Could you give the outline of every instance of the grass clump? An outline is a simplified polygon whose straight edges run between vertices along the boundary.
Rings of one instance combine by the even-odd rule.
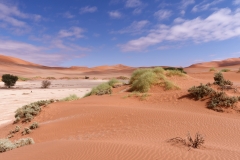
[[[21,81],[27,81],[31,79],[27,78],[18,76],[18,80]]]
[[[172,70],[177,70],[185,74],[187,74],[187,72],[185,72],[183,68],[179,68],[171,67],[170,67],[163,68],[167,71]]]
[[[80,99],[79,98],[76,94],[73,94],[69,95],[69,96],[62,99],[61,101],[72,101]]]
[[[112,92],[112,86],[108,84],[111,83],[110,84],[114,84],[115,83],[112,83],[117,81],[113,80],[111,82],[109,81],[109,82],[108,83],[103,83],[95,87],[89,92],[84,95],[84,97],[87,97],[93,95],[98,95],[111,94]]]
[[[212,67],[212,68],[209,69],[210,72],[215,71],[216,71],[216,69]]]
[[[38,101],[33,103],[27,104],[29,105],[24,105],[23,107],[19,108],[15,111],[15,119],[14,123],[15,123],[19,122],[22,118],[23,119],[22,122],[30,122],[32,120],[34,116],[38,115],[41,111],[41,106],[47,106],[45,105],[55,102],[52,100],[41,100],[43,101]]]
[[[129,82],[129,84],[134,84],[132,83],[136,80],[140,78],[139,77],[143,74],[148,71],[151,71],[151,69],[138,69],[133,72]]]
[[[188,90],[188,91],[192,97],[193,97],[197,100],[201,99],[207,96],[211,96],[210,95],[213,91],[214,90],[207,85],[200,84],[200,86],[194,86],[189,89]]]
[[[229,69],[222,69],[221,72],[228,72],[232,70]]]
[[[169,90],[180,89],[179,87],[172,82],[168,80],[166,80],[162,83],[164,83],[164,86],[165,90]]]
[[[130,87],[130,91],[146,92],[147,92],[154,83],[155,85],[158,81],[157,75],[151,70],[147,70],[149,71],[146,71],[139,76],[137,80],[136,78],[135,80],[132,84],[131,89]]]
[[[14,142],[12,142],[8,139],[0,139],[0,153],[4,152],[17,148],[27,145],[34,144],[34,140],[31,138],[22,138],[24,139],[20,139]]]
[[[166,75],[170,77],[173,76],[181,76],[181,77],[185,76],[185,73],[179,70],[167,70],[166,73]]]
[[[154,72],[157,74],[164,74],[165,70],[161,67],[157,67],[153,69],[153,73]]]
[[[30,134],[31,133],[31,129],[27,127],[23,129],[25,130],[22,131],[22,135]]]
[[[108,84],[112,87],[114,87],[115,84],[121,83],[119,80],[115,79],[110,79],[112,80],[108,81]]]

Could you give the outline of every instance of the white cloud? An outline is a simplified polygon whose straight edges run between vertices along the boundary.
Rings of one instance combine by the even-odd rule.
[[[141,14],[142,13],[142,9],[138,8],[134,9],[133,13],[134,15]]]
[[[97,11],[97,7],[96,6],[90,7],[91,6],[87,6],[80,9],[80,14],[89,13],[93,13]]]
[[[222,2],[224,0],[215,0],[210,3],[204,3],[207,1],[203,1],[203,2],[199,4],[194,6],[192,10],[193,12],[197,12],[207,10],[211,8],[213,6],[217,5],[217,4]]]
[[[117,19],[122,17],[122,16],[121,12],[117,11],[112,11],[108,12],[108,13],[111,18],[113,18]]]
[[[154,14],[155,17],[160,20],[168,19],[172,14],[173,13],[169,10],[168,10],[163,9],[159,10],[156,12]]]
[[[202,43],[212,41],[220,41],[240,36],[240,10],[232,11],[228,8],[224,8],[217,11],[213,13],[205,19],[198,17],[194,19],[190,20],[185,20],[181,19],[178,23],[171,26],[165,25],[159,25],[152,29],[147,36],[141,37],[137,39],[131,40],[127,43],[119,46],[121,50],[126,52],[129,51],[142,51],[148,47],[165,42],[188,41],[192,41],[196,43]]]
[[[138,7],[142,5],[142,2],[139,0],[127,0],[125,6],[128,8],[133,8]]]
[[[64,13],[63,16],[65,18],[66,18],[70,19],[76,17],[73,15],[68,11]]]
[[[145,27],[149,24],[149,21],[145,20],[140,20],[142,21],[135,21],[131,23],[131,25],[125,28],[118,31],[113,31],[112,33],[126,34],[127,33],[134,34],[138,34],[143,32]]]
[[[184,9],[188,7],[190,5],[194,4],[195,2],[195,0],[182,0],[181,3],[181,8]]]
[[[234,0],[233,3],[235,5],[240,5],[240,0]]]
[[[60,30],[58,34],[59,36],[59,37],[63,38],[70,37],[80,38],[85,37],[81,34],[85,31],[81,28],[79,27],[72,27],[68,30]]]

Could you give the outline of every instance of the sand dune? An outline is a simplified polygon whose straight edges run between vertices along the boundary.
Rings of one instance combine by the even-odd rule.
[[[125,90],[130,86],[123,86],[113,90],[113,95],[96,96],[92,96],[75,101],[67,102],[57,102],[44,107],[42,112],[33,120],[39,122],[40,127],[28,135],[23,136],[18,132],[11,140],[28,137],[32,137],[36,143],[35,144],[16,149],[0,154],[0,159],[23,160],[27,159],[44,160],[56,159],[60,160],[95,159],[148,160],[180,160],[190,160],[194,159],[199,160],[240,159],[240,138],[238,134],[240,131],[240,122],[239,113],[232,110],[222,113],[213,111],[206,108],[206,100],[195,101],[186,97],[188,88],[201,83],[213,82],[213,72],[202,72],[199,66],[194,72],[185,77],[171,77],[169,79],[179,86],[181,90],[164,91],[162,87],[153,85],[146,100],[141,100],[136,97],[128,97],[129,93]],[[196,132],[199,132],[205,136],[205,142],[202,148],[196,149],[190,149],[184,145],[169,143],[168,140],[175,137],[180,137],[184,138],[189,131],[193,137]],[[234,82],[234,85],[240,87],[240,74],[235,72],[223,73],[226,78]],[[94,76],[104,74],[104,76],[112,76],[114,69],[104,66],[99,69],[108,68],[108,70],[103,72],[96,70],[88,71]],[[13,129],[16,125],[11,124],[0,127],[0,137],[6,137],[9,131]],[[240,93],[235,93],[228,90],[228,94],[240,96]],[[126,74],[132,69],[119,70]],[[30,124],[19,124],[23,128]]]

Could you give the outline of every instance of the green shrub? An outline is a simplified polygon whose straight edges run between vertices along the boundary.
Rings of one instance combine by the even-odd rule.
[[[115,85],[113,84],[120,83],[120,81],[116,79],[112,79],[107,83],[112,87]]]
[[[39,124],[36,122],[35,122],[28,127],[31,129],[35,129],[39,127]]]
[[[98,95],[111,94],[112,92],[112,86],[109,85],[109,83],[103,83],[93,88],[92,89],[92,90],[84,95],[84,97],[87,97],[93,95]]]
[[[34,116],[38,115],[41,110],[41,106],[44,106],[53,102],[53,100],[45,100],[47,101],[41,100],[43,101],[39,101],[25,105],[20,108],[18,108],[15,112],[15,118],[16,118],[14,122],[15,123],[19,122],[22,118],[23,120],[23,122],[30,122],[33,118]]]
[[[130,91],[146,92],[149,90],[152,85],[157,83],[158,81],[157,75],[152,71],[150,70],[146,71],[145,69],[145,72],[138,77],[139,78],[134,80],[132,85],[130,89]]]
[[[61,101],[72,101],[80,99],[79,98],[76,94],[73,94],[69,95],[69,96],[62,99]]]
[[[216,69],[214,68],[210,68],[209,72],[210,71],[216,71]]]
[[[31,138],[22,138],[24,139],[20,139],[14,142],[12,142],[8,139],[0,139],[0,153],[4,152],[17,148],[27,145],[34,144],[34,140]]]
[[[194,86],[189,89],[188,90],[188,91],[192,97],[193,97],[197,100],[201,99],[207,96],[208,96],[212,95],[210,94],[213,93],[214,90],[207,85],[200,84],[200,86]]]
[[[239,98],[237,97],[231,97],[227,96],[225,92],[214,92],[211,97],[211,99],[208,103],[208,108],[211,109],[218,111],[223,111],[222,108],[227,108],[232,107],[238,102]]]
[[[229,69],[222,69],[221,72],[229,72],[231,70]]]
[[[229,85],[233,85],[233,83],[231,81],[227,80],[225,80],[222,73],[220,72],[216,73],[215,72],[214,80],[215,82],[213,83],[220,86]]]
[[[134,81],[138,79],[141,75],[148,71],[151,71],[151,69],[139,69],[135,70],[132,74],[129,82],[129,84],[133,84]]]
[[[9,89],[12,85],[13,87],[18,79],[18,77],[13,75],[8,74],[4,74],[3,76],[2,74],[2,81],[4,82],[5,86],[7,86]]]

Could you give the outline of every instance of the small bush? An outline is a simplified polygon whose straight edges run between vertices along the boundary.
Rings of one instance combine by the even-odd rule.
[[[205,141],[203,136],[199,133],[197,133],[195,134],[195,138],[193,139],[190,134],[191,133],[188,133],[186,139],[184,139],[180,137],[173,138],[169,140],[168,141],[168,142],[173,143],[182,143],[182,144],[192,148],[196,149],[203,145]]]
[[[169,90],[180,89],[179,87],[172,82],[168,80],[166,80],[162,83],[164,83],[165,90]]]
[[[36,122],[35,122],[28,127],[33,130],[34,129],[38,128],[39,126],[40,125]]]
[[[142,74],[142,75],[137,78],[139,79],[135,79],[135,80],[132,85],[130,89],[130,91],[136,91],[143,92],[147,92],[154,83],[155,85],[158,81],[157,75],[152,71],[150,70],[146,71]]]
[[[185,74],[187,74],[187,72],[185,72],[183,68],[179,68],[171,67],[168,67],[164,68],[166,71],[171,70],[177,70]]]
[[[84,79],[89,79],[88,75],[87,77],[86,75]]]
[[[14,142],[14,144],[16,147],[17,148],[27,145],[34,144],[35,143],[33,139],[31,138],[22,138],[24,139],[20,139]]]
[[[208,103],[208,108],[211,109],[218,111],[224,111],[220,108],[224,107],[225,108],[234,107],[234,105],[238,102],[239,98],[237,97],[231,97],[227,96],[225,92],[214,92],[211,97],[211,99]]]
[[[51,84],[51,81],[45,80],[42,81],[42,86],[40,87],[44,88],[48,88]]]
[[[31,133],[31,129],[27,127],[28,128],[24,128],[23,132],[22,130],[22,135],[30,134]]]
[[[72,94],[70,95],[67,97],[66,97],[60,101],[72,101],[80,99],[79,98],[76,94]]]
[[[111,94],[112,92],[112,87],[107,83],[103,83],[99,85],[98,86],[93,88],[90,94],[91,95],[98,95]]]
[[[225,80],[222,73],[220,72],[216,73],[215,72],[214,80],[214,84],[221,86],[228,85],[233,85],[233,83],[231,81],[227,80]]]
[[[188,90],[188,91],[192,97],[193,97],[197,100],[201,99],[207,96],[211,96],[210,95],[213,91],[214,90],[207,85],[200,84],[200,86],[194,86],[189,89]]]
[[[210,68],[209,72],[210,70],[210,72],[215,71],[217,70],[214,68]]]
[[[5,86],[7,86],[9,89],[12,85],[13,87],[18,79],[18,77],[13,75],[8,74],[4,74],[3,76],[2,74],[2,82],[4,82]]]
[[[120,83],[120,81],[116,79],[112,79],[107,83],[112,87],[115,85],[113,84]]]
[[[229,72],[231,70],[229,69],[222,69],[221,72]]]
[[[20,131],[21,127],[17,126],[16,125],[15,129],[10,131],[9,134],[14,134]]]

